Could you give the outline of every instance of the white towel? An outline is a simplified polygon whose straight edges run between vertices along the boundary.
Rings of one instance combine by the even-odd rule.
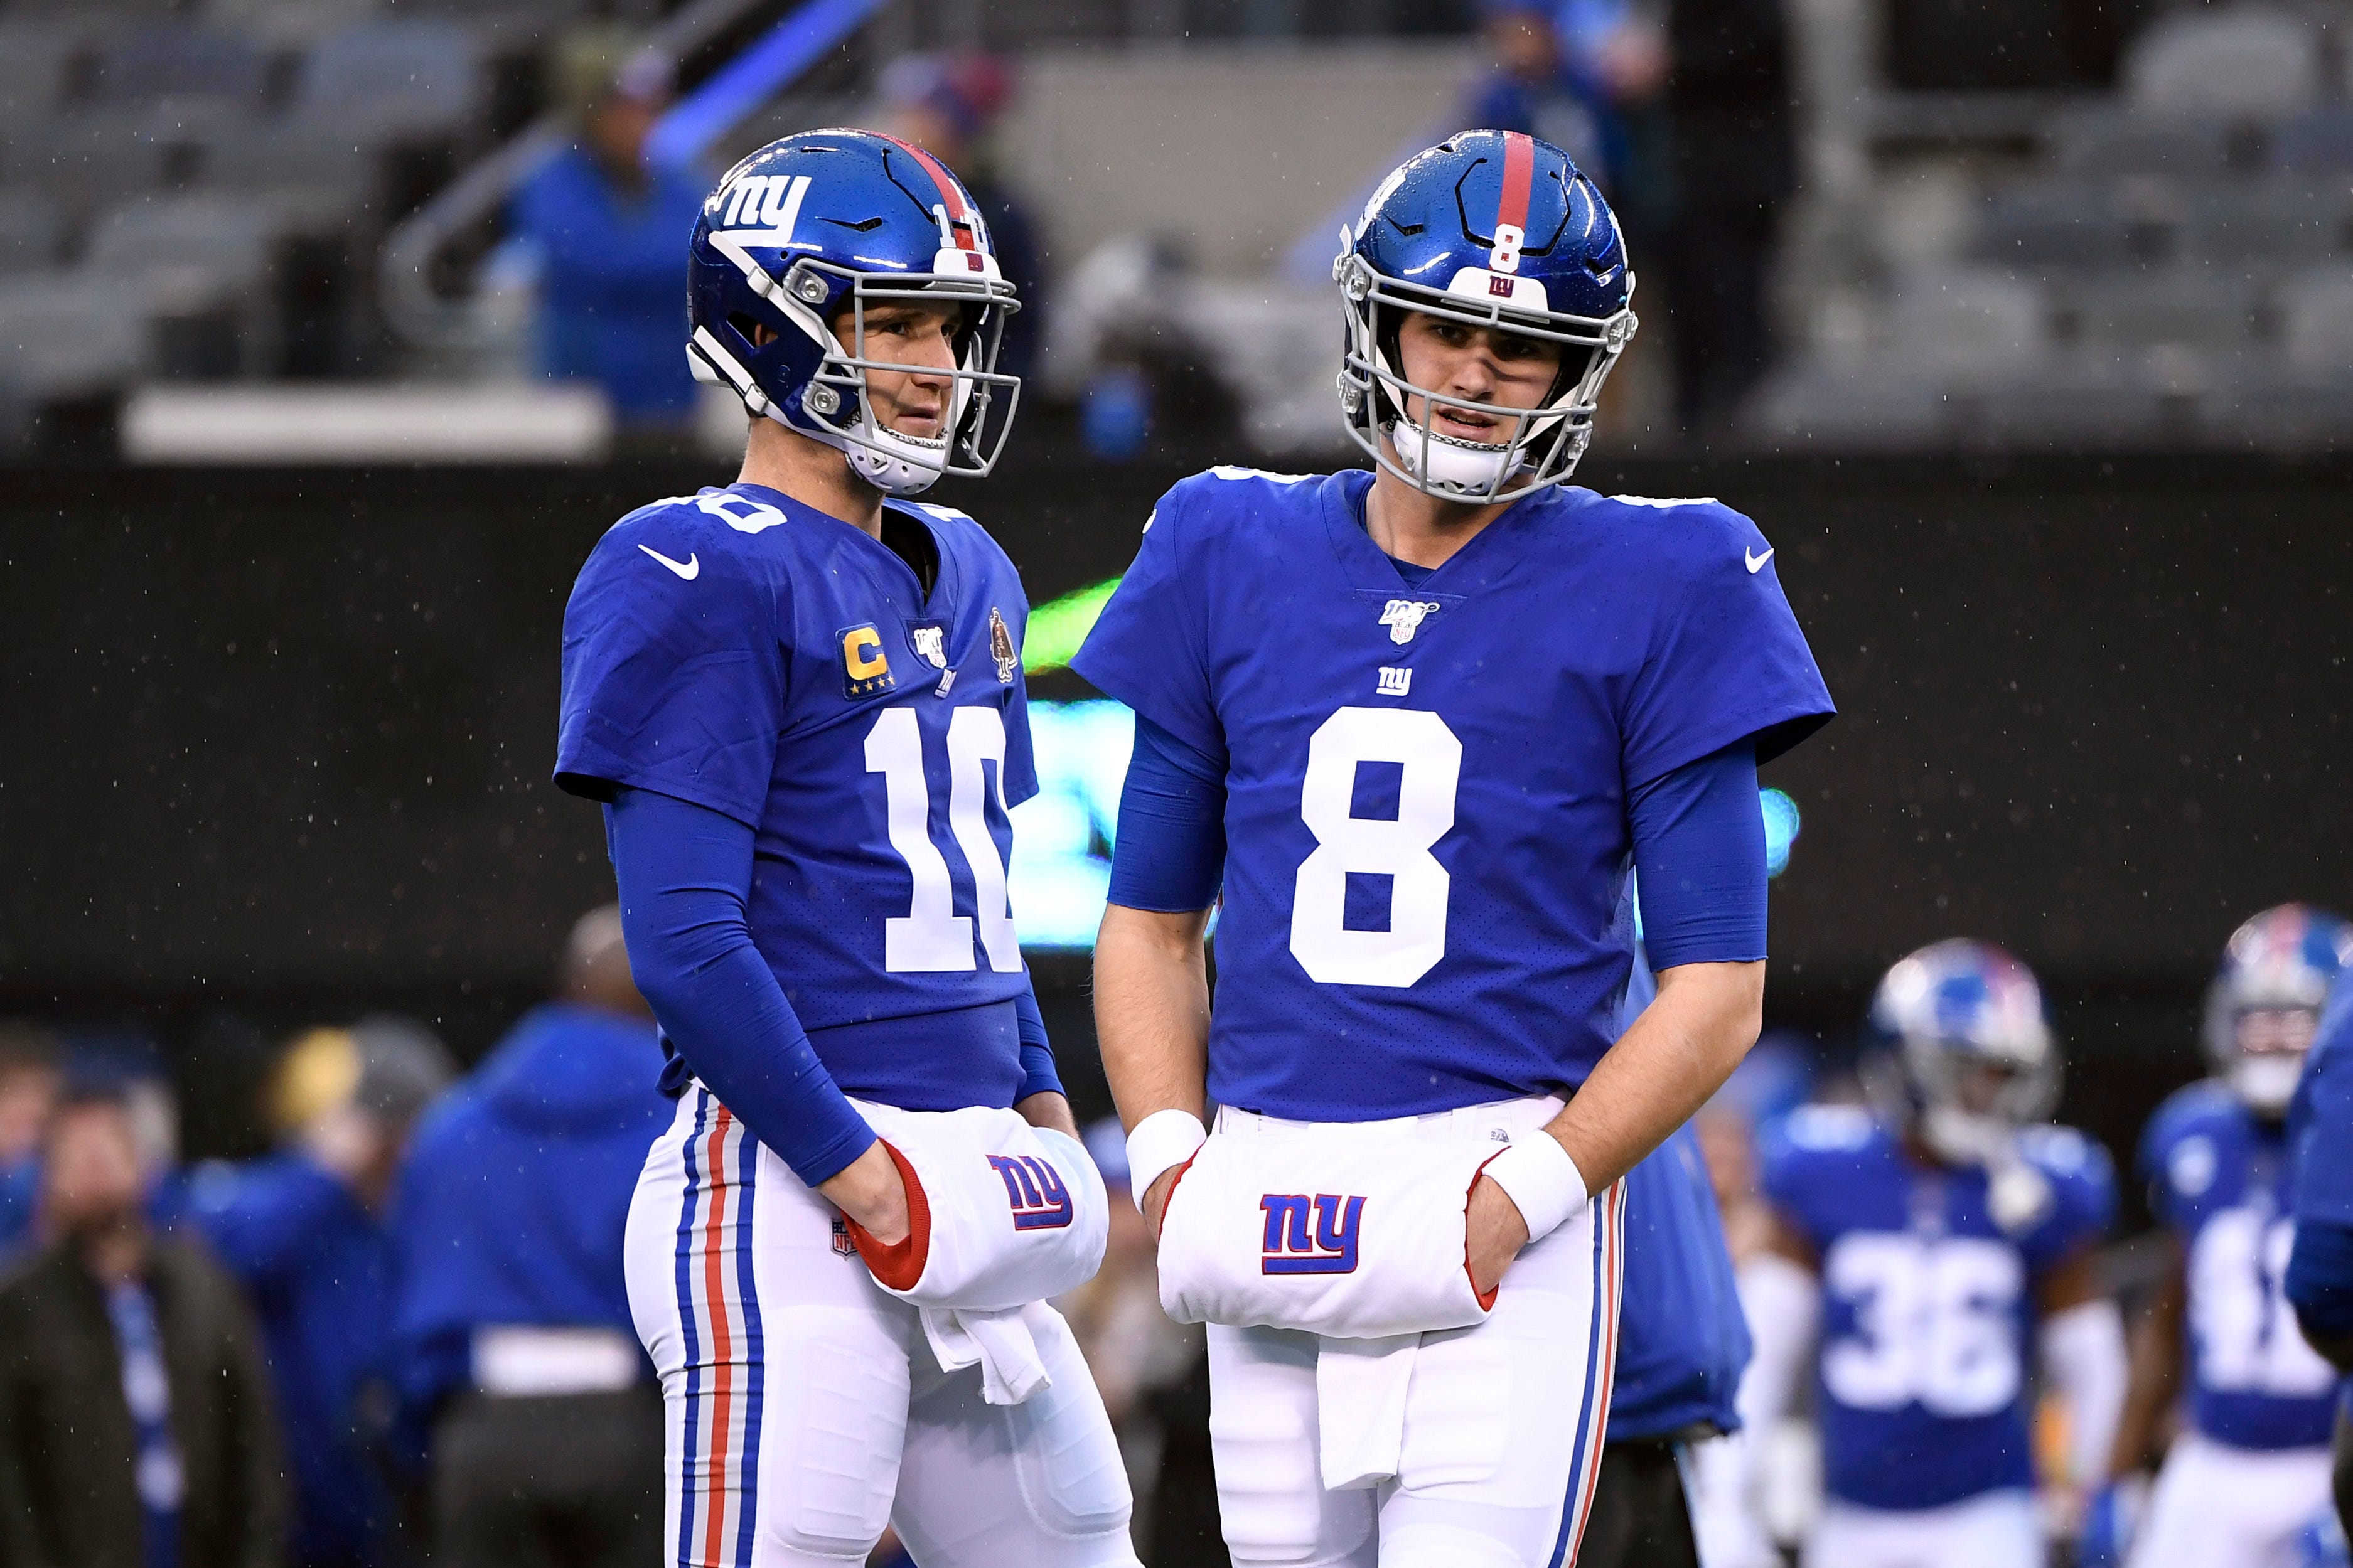
[[[1408,1390],[1422,1335],[1412,1333],[1367,1340],[1320,1339],[1316,1372],[1321,1476],[1327,1491],[1374,1487],[1396,1475],[1400,1463]]]
[[[973,1108],[945,1112],[915,1112],[860,1101],[858,1108],[913,1175],[909,1196],[918,1225],[911,1246],[884,1251],[854,1224],[850,1232],[882,1289],[914,1305],[980,1313],[1000,1312],[1065,1293],[1092,1279],[1101,1263],[1108,1234],[1109,1212],[1106,1186],[1082,1144],[1060,1132],[1032,1127],[1012,1110]]]
[[[1195,1156],[1168,1199],[1158,1252],[1161,1300],[1175,1321],[1303,1330],[1345,1340],[1372,1340],[1477,1324],[1489,1310],[1471,1286],[1466,1259],[1466,1203],[1479,1169],[1505,1145],[1462,1124],[1435,1135],[1387,1124],[1277,1124],[1260,1118],[1245,1136],[1221,1125]]]
[[[1028,1317],[1030,1312],[1052,1310],[1041,1301],[1019,1308],[987,1311],[937,1308],[922,1308],[918,1316],[927,1341],[943,1371],[955,1372],[977,1364],[982,1368],[985,1402],[996,1405],[1016,1405],[1051,1384]]]

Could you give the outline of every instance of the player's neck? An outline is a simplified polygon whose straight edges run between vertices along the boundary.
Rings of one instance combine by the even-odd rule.
[[[1375,544],[1392,557],[1424,568],[1438,568],[1509,508],[1510,502],[1475,505],[1432,497],[1384,468],[1376,470],[1374,485],[1366,500],[1366,530]]]
[[[881,538],[883,493],[851,470],[843,453],[763,416],[752,420],[744,462],[736,482],[759,484]]]

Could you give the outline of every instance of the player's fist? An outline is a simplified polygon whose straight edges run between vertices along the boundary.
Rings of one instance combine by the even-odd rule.
[[[907,1239],[913,1228],[904,1182],[882,1142],[879,1138],[848,1166],[819,1185],[818,1191],[884,1247],[894,1247]]]
[[[1511,1262],[1528,1240],[1529,1233],[1522,1214],[1501,1185],[1483,1175],[1472,1186],[1466,1211],[1466,1254],[1472,1287],[1482,1299],[1495,1289]]]

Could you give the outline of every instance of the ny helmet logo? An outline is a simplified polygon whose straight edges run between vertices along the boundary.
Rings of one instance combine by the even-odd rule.
[[[1072,1223],[1075,1208],[1066,1185],[1050,1163],[1034,1156],[987,1155],[987,1162],[1004,1182],[1016,1231],[1067,1227]]]
[[[1366,1200],[1361,1195],[1267,1194],[1261,1200],[1265,1220],[1262,1247],[1262,1273],[1267,1276],[1348,1274],[1356,1270],[1361,1215]]]
[[[1380,625],[1389,627],[1393,643],[1401,645],[1411,642],[1425,617],[1441,608],[1439,603],[1391,598],[1385,605],[1379,619]]]

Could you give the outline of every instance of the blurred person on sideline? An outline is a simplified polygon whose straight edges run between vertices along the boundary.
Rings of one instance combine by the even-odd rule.
[[[910,55],[893,61],[883,72],[877,89],[883,131],[914,143],[959,174],[985,221],[1002,275],[1018,288],[1023,308],[1007,322],[997,363],[1002,374],[1029,376],[1051,300],[1037,226],[1024,204],[1005,183],[991,154],[988,136],[1011,98],[1012,78],[1002,61],[986,55]]]
[[[669,73],[657,58],[638,52],[639,40],[628,29],[602,24],[583,27],[564,38],[552,60],[555,99],[576,129],[576,139],[525,178],[510,205],[510,233],[538,278],[538,368],[549,379],[591,381],[603,389],[622,428],[658,433],[689,424],[696,403],[693,383],[679,344],[685,331],[684,289],[678,249],[695,226],[704,190],[693,172],[648,163],[646,141],[669,97]]]
[[[2105,1150],[2078,1131],[2045,1121],[2058,1091],[2060,1059],[2035,978],[2017,959],[1989,944],[1956,939],[1923,948],[1892,967],[1874,994],[1869,1028],[1886,1054],[1878,1110],[1814,1104],[1791,1114],[1765,1143],[1760,1182],[1776,1215],[1772,1245],[1748,1265],[1743,1293],[1757,1350],[1741,1401],[1743,1415],[1759,1433],[1772,1429],[1810,1373],[1823,1447],[1827,1504],[1804,1545],[1806,1568],[2043,1568],[2048,1550],[2027,1423],[2030,1350],[2038,1350],[2043,1386],[2065,1405],[2069,1453],[2046,1498],[2059,1512],[2104,1480],[2126,1371],[2121,1315],[2100,1289],[2093,1260],[2114,1211],[2114,1178]]]
[[[47,1247],[0,1291],[0,1561],[15,1568],[269,1568],[284,1561],[285,1488],[280,1446],[257,1331],[237,1283],[198,1247],[153,1231],[145,1214],[148,1185],[131,1111],[117,1085],[69,1088],[46,1124],[41,1201]]]
[[[2168,1097],[2143,1131],[2137,1162],[2153,1215],[2164,1228],[2166,1272],[2136,1325],[2132,1379],[2112,1458],[2119,1486],[2094,1504],[2087,1533],[2088,1561],[2141,1568],[2193,1568],[2278,1560],[2328,1497],[2338,1373],[2296,1330],[2283,1273],[2297,1233],[2297,1183],[2286,1119],[2331,986],[2353,955],[2353,924],[2319,910],[2292,903],[2259,912],[2232,932],[2208,991],[2202,1035],[2212,1075]],[[2143,1469],[2160,1445],[2158,1429],[2179,1403],[2186,1418],[2150,1486]]]
[[[47,1031],[28,1023],[0,1022],[0,1267],[31,1241],[39,1184],[39,1151],[44,1131],[60,1086],[59,1056],[56,1041]]]
[[[2306,1340],[2341,1373],[2353,1373],[2353,969],[2340,972],[2324,1013],[2289,1114],[2289,1150],[2295,1172],[2293,1203],[2295,1233],[2284,1285]],[[2353,1381],[2344,1384],[2334,1433],[2334,1502],[2344,1533],[2353,1536]]]
[[[295,1040],[278,1068],[270,1114],[282,1137],[279,1153],[245,1163],[209,1163],[190,1173],[182,1222],[206,1237],[250,1292],[264,1331],[297,1486],[292,1559],[298,1568],[375,1568],[407,1558],[397,1538],[397,1514],[382,1465],[369,1451],[391,1416],[381,1399],[392,1320],[391,1239],[385,1217],[395,1173],[416,1119],[456,1075],[439,1039],[413,1020],[381,1015],[343,1028],[313,1029]]]
[[[662,1402],[630,1320],[621,1255],[626,1216],[647,1152],[673,1113],[655,1085],[662,1060],[652,1015],[632,983],[617,906],[604,906],[576,922],[563,955],[555,998],[528,1013],[481,1065],[422,1119],[398,1175],[391,1220],[398,1280],[392,1354],[406,1433],[427,1434],[435,1562],[444,1568],[497,1568],[511,1563],[642,1565],[663,1554]]]
[[[1779,0],[1671,0],[1667,19],[1668,76],[1664,100],[1673,135],[1673,221],[1665,237],[1663,279],[1669,300],[1676,386],[1675,413],[1688,434],[1708,434],[1728,422],[1769,364],[1772,350],[1767,292],[1780,210],[1797,186],[1790,55]]]
[[[1609,172],[1604,125],[1608,109],[1603,83],[1565,55],[1556,24],[1558,6],[1550,0],[1486,0],[1482,6],[1482,37],[1493,52],[1494,69],[1476,83],[1462,120],[1469,125],[1529,133],[1562,148],[1578,167],[1602,175]],[[1617,196],[1617,182],[1606,181],[1611,197]]]
[[[1092,1280],[1060,1302],[1096,1380],[1126,1465],[1139,1521],[1151,1520],[1164,1441],[1163,1418],[1153,1396],[1181,1384],[1203,1350],[1204,1336],[1199,1327],[1176,1324],[1161,1308],[1153,1241],[1129,1189],[1124,1135],[1115,1117],[1092,1123],[1083,1138],[1111,1195],[1111,1226],[1103,1267]],[[1139,1555],[1151,1557],[1153,1549],[1148,1530],[1140,1524],[1134,1532]]]

